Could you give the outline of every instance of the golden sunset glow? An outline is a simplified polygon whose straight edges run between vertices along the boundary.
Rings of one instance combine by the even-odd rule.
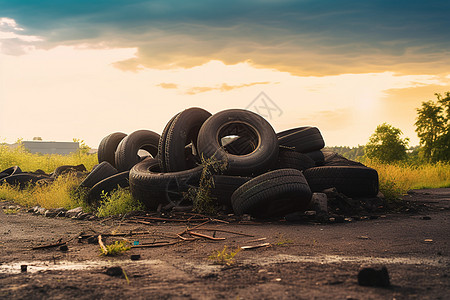
[[[3,9],[0,4],[0,140],[13,143],[17,138],[31,139],[41,135],[45,140],[70,141],[74,137],[84,139],[89,146],[96,148],[103,137],[113,131],[131,132],[142,128],[160,132],[175,113],[190,107],[199,106],[213,113],[229,108],[249,108],[250,103],[262,92],[282,111],[281,115],[265,115],[277,131],[299,126],[310,125],[319,127],[328,146],[365,144],[377,125],[386,122],[401,129],[413,146],[419,143],[414,128],[416,109],[422,102],[434,98],[434,94],[450,91],[450,57],[445,49],[447,32],[418,32],[410,39],[419,45],[426,43],[428,48],[407,45],[408,35],[395,31],[402,28],[391,15],[384,16],[386,24],[399,27],[395,30],[372,32],[373,39],[360,38],[368,34],[342,20],[339,25],[321,29],[308,26],[310,19],[300,14],[284,18],[268,13],[282,14],[283,4],[265,3],[267,11],[259,12],[274,22],[259,25],[246,3],[240,12],[209,20],[195,13],[195,8],[183,3],[187,11],[175,10],[182,20],[178,22],[165,13],[150,11],[153,4],[144,7],[160,21],[152,23],[146,19],[133,19],[132,14],[117,21],[85,18],[58,7],[50,12],[32,4],[36,16],[30,19],[12,4]],[[107,12],[91,11],[86,7],[86,14],[101,16]],[[355,20],[368,28],[374,25],[354,16]],[[120,14],[121,7],[110,7],[109,14]],[[430,18],[430,26],[442,26]],[[55,19],[47,21],[48,14],[55,14]],[[63,25],[70,19],[74,26]],[[328,29],[336,32],[328,37]],[[410,23],[411,31],[417,25]]]

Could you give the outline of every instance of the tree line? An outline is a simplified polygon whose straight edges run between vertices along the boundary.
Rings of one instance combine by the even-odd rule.
[[[437,99],[423,102],[421,107],[417,108],[417,116],[415,124],[415,129],[420,141],[420,145],[416,147],[408,147],[409,141],[408,137],[402,138],[402,131],[398,128],[386,123],[377,126],[375,132],[371,135],[367,144],[352,148],[348,147],[329,147],[327,148],[353,160],[365,157],[385,163],[389,163],[402,161],[425,162],[450,161],[450,92],[447,92],[443,95],[436,93],[435,95]]]

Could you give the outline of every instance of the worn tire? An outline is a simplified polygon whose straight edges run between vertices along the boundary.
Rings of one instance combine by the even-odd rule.
[[[56,168],[52,173],[51,178],[56,178],[61,175],[74,172],[83,172],[87,171],[84,165],[82,164],[78,165],[63,165]]]
[[[100,203],[102,192],[107,193],[111,192],[119,187],[124,188],[129,186],[129,171],[125,171],[113,175],[102,180],[95,184],[89,191],[87,197],[88,201],[90,205],[96,204]]]
[[[231,207],[231,197],[235,190],[245,183],[251,179],[251,177],[234,176],[224,175],[215,175],[211,178],[213,178],[214,185],[211,191],[211,196],[215,199],[218,204],[225,205]]]
[[[315,150],[317,151],[308,152],[304,154],[314,160],[315,164],[315,166],[323,166],[325,160],[323,152],[320,150]]]
[[[284,148],[280,147],[279,152],[277,163],[273,169],[295,169],[301,171],[311,168],[315,166],[315,161],[305,154],[297,152],[288,148]]]
[[[5,177],[0,180],[0,185],[4,183],[7,183],[14,186],[18,186],[21,190],[29,185],[33,185],[39,180],[49,178],[49,176],[44,175],[40,175],[28,173],[18,173],[20,174],[15,174]]]
[[[309,126],[302,126],[304,127],[299,127],[293,128],[279,132],[277,133],[277,137],[280,138],[295,132],[303,130],[308,128],[312,128]]]
[[[120,132],[116,132],[108,135],[102,139],[99,145],[97,154],[98,156],[98,162],[100,163],[104,161],[105,161],[109,162],[112,166],[116,167],[115,162],[115,153],[120,142],[127,136],[125,133]]]
[[[301,171],[290,169],[282,169],[269,172],[254,178],[250,180],[238,188],[233,194],[231,199],[234,212],[238,215],[247,213],[259,218],[280,217],[292,212],[304,210],[309,206],[312,194],[307,182]]]
[[[150,158],[146,158],[146,159],[135,165],[130,171],[129,179],[132,196],[143,203],[148,210],[156,210],[160,204],[165,205],[171,203],[175,204],[177,207],[182,201],[182,194],[188,191],[190,186],[198,185],[199,180],[202,172],[202,166],[187,170],[177,172],[165,173],[160,173],[160,163],[158,159]]]
[[[331,151],[325,151],[323,152],[324,156],[324,166],[357,166],[366,167],[362,163],[358,162],[348,159],[341,155],[335,152]]]
[[[206,158],[214,158],[218,160],[227,162],[227,169],[225,172],[230,175],[243,175],[260,174],[269,169],[276,160],[278,155],[278,141],[275,132],[269,123],[262,117],[250,111],[238,109],[223,110],[207,119],[201,128],[198,137],[198,152]],[[258,141],[256,149],[250,153],[243,155],[237,155],[226,152],[221,143],[222,138],[228,135],[247,136],[252,136],[253,140]]]
[[[322,166],[308,169],[303,172],[313,192],[320,192],[325,189],[335,187],[337,191],[346,195],[346,196],[353,197],[376,196],[378,192],[379,188],[378,174],[377,171],[371,168],[359,166]]]
[[[163,170],[165,166],[165,156],[163,155],[166,141],[167,135],[171,125],[175,119],[180,113],[178,113],[172,117],[166,125],[161,134],[160,137],[158,144],[158,151],[159,155],[158,156],[160,164],[160,170]]]
[[[118,173],[117,169],[114,168],[109,162],[105,161],[104,161],[94,167],[93,169],[87,176],[80,184],[80,187],[85,188],[91,188],[96,184],[102,180]]]
[[[141,161],[141,159],[138,154],[139,149],[145,150],[151,154],[154,158],[158,152],[158,146],[160,135],[152,131],[146,130],[138,130],[125,137],[119,144],[116,151],[115,156],[115,164],[119,172],[130,170],[134,165]]]
[[[245,136],[240,136],[234,140],[224,146],[225,151],[231,154],[238,155],[244,155],[253,152],[256,148],[257,146],[252,140]]]
[[[15,166],[8,168],[0,172],[0,179],[13,175],[22,173],[22,171],[19,166]]]
[[[323,138],[318,128],[314,127],[299,127],[299,128],[286,131],[286,134],[279,134],[278,141],[281,146],[291,147],[295,149],[295,151],[303,153],[311,152],[313,151],[322,149],[325,145]]]
[[[190,162],[186,156],[186,146],[190,144],[195,145],[197,144],[197,139],[199,131],[202,125],[211,115],[208,111],[194,107],[185,110],[176,115],[174,119],[170,121],[170,125],[164,135],[164,141],[159,146],[160,151],[160,156],[164,156],[162,167],[162,172],[174,172],[186,170],[196,166],[188,163]]]

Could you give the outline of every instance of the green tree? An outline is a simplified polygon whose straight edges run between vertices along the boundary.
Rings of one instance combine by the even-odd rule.
[[[415,123],[417,133],[420,140],[421,148],[420,155],[427,161],[450,160],[450,92],[446,92],[444,97],[440,94],[435,94],[437,98],[437,102],[431,101],[422,102],[422,107],[417,109],[418,115],[417,119]]]
[[[367,157],[371,159],[379,160],[380,162],[389,163],[398,161],[406,159],[407,155],[406,152],[409,140],[408,138],[401,139],[402,132],[401,130],[390,125],[386,123],[377,126],[375,131],[370,138],[364,149]]]

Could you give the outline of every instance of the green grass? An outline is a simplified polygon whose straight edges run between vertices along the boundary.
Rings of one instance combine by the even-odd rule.
[[[211,190],[214,186],[213,175],[220,174],[225,170],[227,166],[227,162],[218,160],[213,156],[213,157],[206,159],[202,156],[201,160],[203,167],[198,188],[190,188],[186,196],[193,202],[194,211],[201,213],[209,214],[213,215],[217,213],[217,206],[214,201],[211,195]]]
[[[5,200],[12,201],[20,205],[28,207],[39,205],[48,209],[62,207],[69,209],[79,206],[83,206],[87,208],[80,198],[76,196],[73,192],[81,180],[73,176],[59,176],[52,184],[44,185],[39,185],[29,186],[21,190],[16,186],[5,184],[0,185],[0,199]]]
[[[101,246],[100,248],[101,254],[105,256],[115,256],[120,255],[127,251],[131,249],[131,246],[129,242],[124,240],[120,240],[122,241],[116,241],[112,244],[108,245],[105,245],[105,249],[104,250]]]
[[[207,258],[211,260],[216,264],[225,265],[231,266],[235,261],[234,258],[239,252],[240,248],[237,249],[233,251],[227,248],[226,244],[222,250],[216,250]]]
[[[97,212],[97,216],[102,217],[113,215],[124,214],[133,211],[146,210],[143,204],[133,198],[128,188],[118,188],[118,189],[109,194],[102,194],[102,200]]]

